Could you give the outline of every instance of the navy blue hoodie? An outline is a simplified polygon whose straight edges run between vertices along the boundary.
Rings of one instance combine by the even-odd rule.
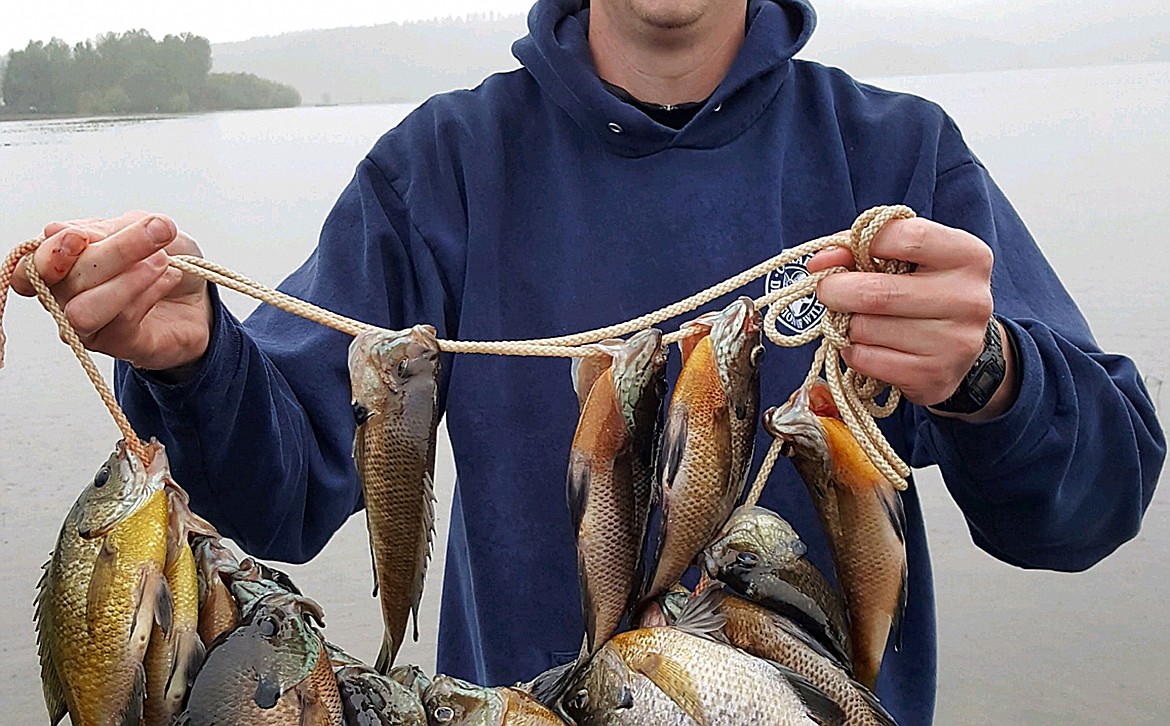
[[[995,250],[994,305],[1017,344],[1022,380],[1018,399],[1006,415],[981,425],[943,419],[908,404],[881,425],[897,451],[917,468],[938,463],[979,547],[1018,567],[1079,570],[1090,566],[1136,534],[1161,466],[1165,445],[1148,396],[1131,361],[1100,352],[1083,318],[1010,205],[944,112],[928,101],[859,84],[841,71],[791,59],[813,32],[814,12],[803,0],[750,0],[746,40],[728,75],[697,115],[681,130],[666,128],[605,90],[591,65],[583,0],[539,0],[529,16],[530,35],[514,45],[522,69],[490,77],[476,90],[439,95],[421,106],[374,145],[324,224],[318,248],[281,288],[346,315],[394,329],[426,321],[446,337],[483,340],[553,336],[625,320],[673,302],[805,240],[847,228],[859,212],[873,205],[905,203],[927,218],[974,233]],[[566,463],[577,412],[567,361],[468,355],[444,358],[441,395],[458,470],[443,595],[437,669],[488,685],[527,679],[576,652],[583,637],[574,545],[565,496]],[[159,435],[195,508],[256,556],[298,562],[311,559],[362,501],[354,467],[345,335],[266,307],[241,324],[217,303],[212,344],[193,378],[174,387],[120,364],[120,397],[142,435]],[[919,502],[913,485],[904,495],[911,582],[900,651],[887,654],[877,693],[903,726],[931,722],[936,686],[935,614],[931,568]],[[824,571],[832,566],[805,487],[782,460],[762,501],[791,521]],[[762,408],[785,401],[809,368],[812,347],[768,350],[762,369]],[[811,324],[821,309],[808,299],[784,316],[794,329]],[[800,272],[792,267],[769,276],[773,283]],[[759,296],[766,281],[742,292]],[[757,459],[767,447],[761,431]]]

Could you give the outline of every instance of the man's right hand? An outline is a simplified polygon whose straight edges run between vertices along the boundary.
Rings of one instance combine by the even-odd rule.
[[[209,345],[212,311],[206,281],[168,266],[169,254],[201,255],[197,245],[167,217],[132,211],[115,219],[86,219],[48,225],[44,231],[45,241],[34,254],[35,267],[64,310],[86,347],[126,361],[139,368],[158,371],[180,369],[199,361]],[[36,294],[21,265],[13,278],[13,289],[24,296]]]

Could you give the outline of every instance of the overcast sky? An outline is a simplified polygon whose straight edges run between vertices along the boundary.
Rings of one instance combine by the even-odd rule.
[[[326,2],[259,2],[255,0],[201,0],[197,2],[169,2],[165,0],[102,0],[98,2],[81,2],[77,0],[33,0],[17,2],[19,10],[9,9],[0,25],[0,55],[12,48],[23,48],[31,39],[48,40],[55,35],[72,44],[104,32],[144,28],[157,38],[188,31],[207,37],[213,42],[224,42],[297,30],[378,24],[395,21],[419,20],[493,11],[510,14],[526,12],[534,0],[333,0]],[[976,4],[978,0],[898,0],[897,4],[948,7]],[[1017,0],[1034,3],[1039,0]]]

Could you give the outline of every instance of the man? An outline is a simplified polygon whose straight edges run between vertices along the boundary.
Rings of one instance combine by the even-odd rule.
[[[282,289],[346,315],[393,329],[427,321],[444,337],[481,340],[553,336],[627,319],[684,297],[797,243],[847,227],[859,212],[875,204],[906,203],[922,217],[890,224],[874,243],[873,255],[916,263],[908,276],[845,272],[823,281],[818,292],[824,307],[854,312],[848,365],[903,388],[908,403],[882,425],[895,448],[916,467],[938,462],[979,546],[1013,565],[1064,570],[1088,568],[1136,533],[1161,468],[1165,442],[1133,363],[1103,353],[1024,226],[944,112],[927,101],[858,84],[840,71],[791,59],[813,32],[814,12],[804,0],[592,0],[539,0],[529,17],[530,34],[513,49],[524,68],[489,78],[477,90],[434,97],[376,143],[326,221],[318,248]],[[243,326],[223,308],[214,289],[165,268],[167,254],[198,251],[166,217],[133,213],[120,218],[50,225],[35,261],[90,347],[117,356],[120,396],[141,434],[161,437],[195,508],[255,555],[299,562],[311,558],[361,502],[350,451],[353,426],[345,367],[346,336],[271,309],[261,309]],[[452,512],[439,641],[439,670],[488,685],[522,680],[574,655],[582,637],[573,545],[563,486],[576,409],[565,362],[472,355],[444,359],[441,395],[460,477]],[[913,488],[904,494],[911,583],[899,650],[887,654],[877,694],[902,725],[931,722],[935,690],[935,623],[930,564],[919,502]],[[824,570],[831,566],[805,486],[781,463],[761,502],[791,520]],[[814,348],[768,350],[762,372],[763,405],[781,404],[805,376]],[[815,323],[821,306],[806,305],[786,322],[796,329]],[[841,250],[824,253],[808,266],[816,270],[848,259]]]

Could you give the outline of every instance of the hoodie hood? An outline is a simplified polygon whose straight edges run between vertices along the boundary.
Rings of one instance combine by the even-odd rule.
[[[605,89],[596,73],[588,43],[589,8],[583,0],[538,0],[528,15],[529,34],[515,43],[512,51],[549,98],[604,147],[625,156],[643,156],[669,148],[712,148],[728,143],[752,125],[776,95],[791,70],[791,59],[807,42],[815,26],[815,12],[806,0],[749,0],[747,7],[747,30],[742,48],[728,73],[700,112],[682,129],[676,131],[658,123]]]

